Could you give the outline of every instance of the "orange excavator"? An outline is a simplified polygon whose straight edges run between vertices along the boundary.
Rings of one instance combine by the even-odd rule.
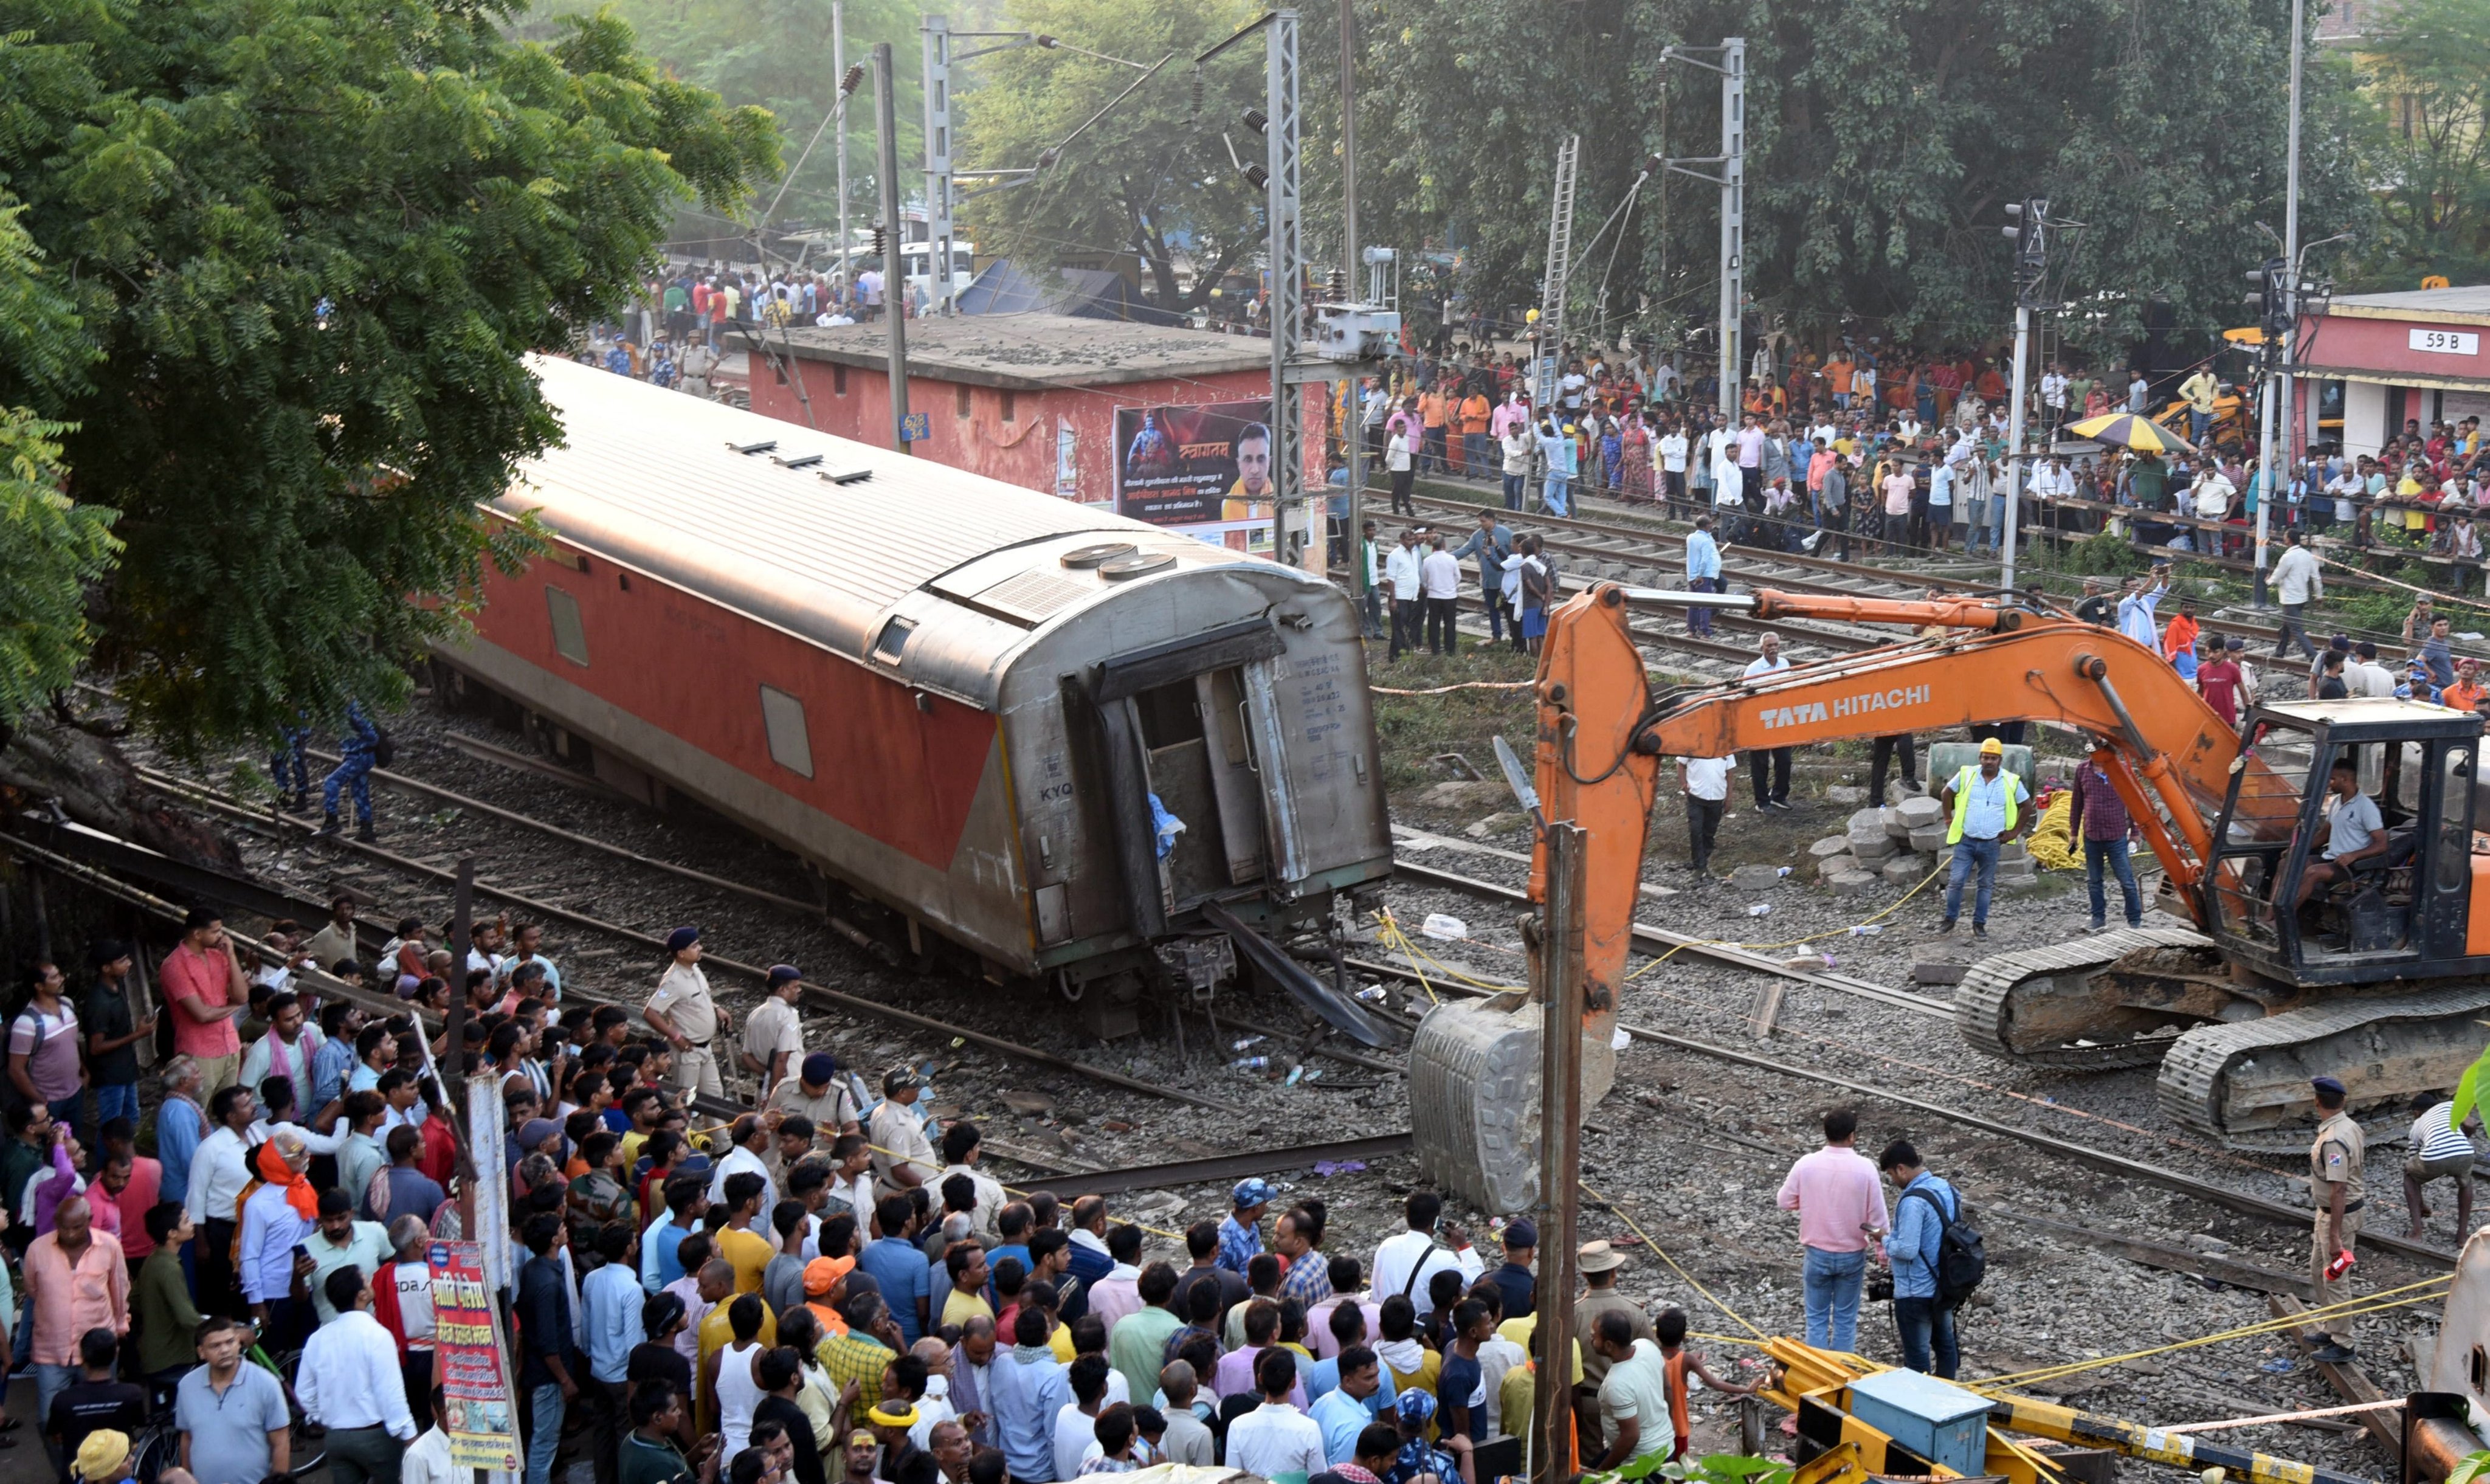
[[[1960,1033],[1986,1053],[2030,1064],[2075,1069],[2159,1064],[2158,1098],[2179,1123],[2243,1148],[2302,1145],[2309,1076],[2341,1078],[2357,1109],[2451,1087],[2485,1041],[2478,1022],[2490,1003],[2490,843],[2476,844],[2476,761],[2483,727],[2476,715],[2403,699],[2258,703],[2234,729],[2154,650],[2065,612],[1970,597],[1918,601],[1781,593],[1707,595],[1600,584],[1551,612],[1537,678],[1536,817],[1586,829],[1584,1105],[1606,1093],[1650,814],[1664,760],[2021,719],[2047,720],[2083,733],[2165,873],[2166,889],[2195,925],[2128,929],[1984,957],[1971,966],[1955,996]],[[1710,687],[1657,691],[1627,624],[1634,608],[1660,605],[1895,626],[1913,632],[1890,645]],[[1491,1017],[1435,1014],[1412,1050],[1413,1120],[1430,1168],[1473,1195],[1518,1189],[1537,1134],[1462,1106],[1453,1089],[1499,1064],[1524,1073],[1534,1054],[1496,1045]],[[2302,901],[2302,887],[2329,843],[2328,782],[2337,761],[2349,761],[2384,815],[2387,846]],[[1533,858],[1532,898],[1546,900],[1544,843]],[[1501,1185],[1476,1173],[1501,1162]]]

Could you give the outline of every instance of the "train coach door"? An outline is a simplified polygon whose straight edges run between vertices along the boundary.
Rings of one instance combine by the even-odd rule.
[[[1279,881],[1284,885],[1303,880],[1310,872],[1306,865],[1288,760],[1288,728],[1280,711],[1272,660],[1262,660],[1240,667],[1245,698],[1242,713],[1262,812]]]
[[[1225,849],[1228,879],[1232,886],[1260,881],[1265,873],[1261,815],[1250,733],[1242,667],[1209,672],[1195,678],[1196,700],[1207,742],[1209,775]]]

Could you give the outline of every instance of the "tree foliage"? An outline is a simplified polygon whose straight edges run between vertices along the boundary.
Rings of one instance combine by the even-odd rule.
[[[2177,333],[2193,336],[2237,320],[2240,273],[2269,251],[2255,221],[2281,222],[2288,8],[2222,0],[2188,7],[2184,47],[2138,0],[1836,0],[1805,7],[1752,0],[1592,0],[1554,14],[1469,0],[1369,0],[1361,162],[1374,180],[1370,236],[1459,246],[1472,288],[1494,305],[1537,302],[1553,154],[1567,132],[1583,137],[1575,241],[1584,245],[1626,193],[1646,156],[1719,153],[1719,77],[1660,56],[1663,46],[1749,39],[1747,284],[1758,311],[1815,326],[1856,315],[1896,335],[1946,343],[1987,338],[2012,318],[2005,203],[2048,196],[2059,215],[2093,224],[2062,255],[2066,297],[2089,302],[2070,335],[2109,349],[2140,336],[2158,298]],[[1717,189],[1669,175],[1647,184],[1617,238],[1590,243],[1575,268],[1578,317],[1609,277],[1607,330],[1709,319],[1717,263]],[[2309,70],[2302,220],[2323,236],[2366,218],[2354,160],[2333,143],[2349,132],[2352,103],[2336,73]]]
[[[1262,47],[1245,43],[1207,66],[1197,92],[1188,62],[1261,12],[1255,0],[1009,0],[1008,22],[1106,55],[1149,64],[1172,52],[1178,58],[1075,142],[1032,183],[995,191],[971,204],[969,215],[980,249],[1041,263],[1138,252],[1158,304],[1179,308],[1201,305],[1227,270],[1253,262],[1264,247],[1263,195],[1232,168],[1223,131],[1248,162],[1260,160],[1265,144],[1238,122],[1244,109],[1263,102]],[[1137,77],[1134,70],[1063,50],[1031,46],[978,62],[975,88],[963,95],[960,163],[1000,168],[1031,166]],[[1190,253],[1195,276],[1180,292],[1178,253]]]
[[[833,66],[832,0],[613,0],[612,12],[630,25],[647,52],[673,74],[714,93],[728,105],[766,108],[776,120],[782,156],[792,169],[835,100],[840,75]],[[896,132],[902,199],[921,196],[922,106],[918,7],[908,0],[846,0],[843,16],[845,59],[870,68],[870,49],[879,41],[894,45]],[[837,163],[833,132],[825,131],[793,178],[773,223],[834,223],[837,213]],[[854,225],[868,223],[878,216],[878,151],[870,75],[849,105],[850,212]],[[594,13],[607,0],[554,0],[520,34],[550,34],[565,15]],[[742,224],[713,218],[687,230],[685,236],[736,236]],[[977,17],[954,13],[953,26],[973,28]],[[763,206],[778,191],[774,181],[762,193]]]
[[[72,682],[93,640],[84,613],[86,584],[102,574],[119,545],[110,532],[115,511],[73,502],[63,492],[58,439],[67,429],[19,406],[0,405],[0,731]],[[67,300],[43,273],[32,243],[16,220],[22,210],[0,191],[0,361],[14,365],[32,383],[56,389],[82,368],[85,357]]]
[[[123,559],[91,597],[97,654],[142,723],[184,748],[257,736],[299,711],[334,717],[351,697],[385,706],[403,695],[403,661],[456,626],[485,561],[511,558],[526,535],[489,526],[478,510],[522,459],[560,433],[518,355],[565,341],[573,325],[616,306],[686,195],[729,210],[775,167],[771,120],[658,74],[611,15],[572,20],[549,44],[507,40],[499,9],[475,0],[0,0],[0,164],[66,314],[49,332],[68,348],[53,375],[0,358],[0,400],[55,422],[72,497],[118,511]]]
[[[2378,188],[2381,231],[2361,246],[2356,276],[2367,287],[2412,289],[2427,275],[2444,275],[2456,283],[2480,282],[2490,274],[2490,4],[2482,0],[2402,0],[2375,10],[2377,33],[2339,65],[2365,88],[2356,143]]]

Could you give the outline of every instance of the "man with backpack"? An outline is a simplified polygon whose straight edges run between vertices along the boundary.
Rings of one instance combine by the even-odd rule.
[[[1879,1167],[1897,1191],[1892,1231],[1883,1246],[1893,1273],[1895,1317],[1905,1368],[1950,1380],[1956,1376],[1959,1356],[1954,1315],[1981,1275],[1980,1237],[1962,1223],[1960,1198],[1949,1183],[1926,1170],[1914,1145],[1896,1139],[1880,1153]]]

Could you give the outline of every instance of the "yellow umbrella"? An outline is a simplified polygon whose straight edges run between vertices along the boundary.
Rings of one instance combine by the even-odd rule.
[[[2071,435],[2097,442],[2126,446],[2137,451],[2163,454],[2178,452],[2193,453],[2197,451],[2191,444],[2169,430],[2144,418],[2127,413],[2116,413],[2081,420],[2068,424],[2067,431]]]

